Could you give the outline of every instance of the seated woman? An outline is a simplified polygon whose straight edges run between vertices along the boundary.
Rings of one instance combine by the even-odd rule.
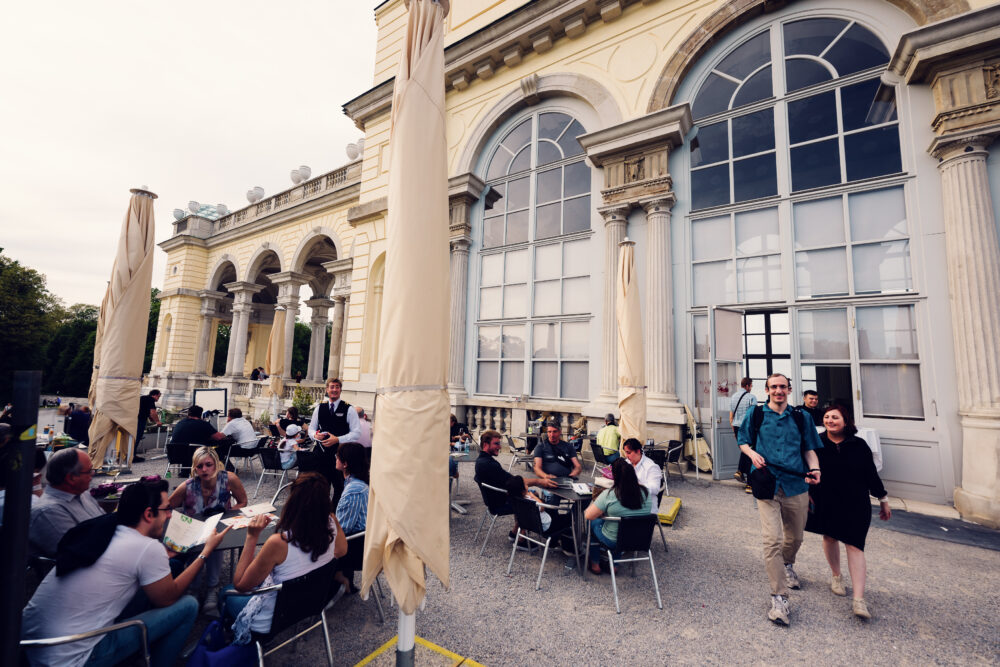
[[[171,508],[179,509],[186,515],[200,518],[222,512],[228,509],[238,509],[246,506],[248,501],[246,492],[240,480],[235,473],[224,470],[214,447],[202,446],[195,450],[192,459],[192,471],[194,475],[176,488],[169,497],[168,502]],[[223,555],[221,551],[216,551],[209,556],[204,568],[208,589],[204,603],[203,612],[209,615],[217,614],[217,595]]]
[[[336,508],[336,516],[346,536],[366,530],[369,487],[369,464],[365,449],[359,443],[343,443],[336,452],[336,469],[344,475],[344,490]],[[346,566],[335,574],[335,580],[342,585],[352,594],[359,590],[353,583],[354,570]]]
[[[619,458],[612,463],[613,487],[602,492],[585,510],[584,517],[591,521],[591,529],[597,542],[591,542],[590,557],[590,570],[597,575],[602,572],[598,561],[600,553],[600,544],[616,553],[619,522],[605,522],[602,517],[648,516],[652,511],[652,498],[645,487],[640,485],[634,469],[627,459]]]
[[[234,572],[233,586],[224,593],[224,610],[226,617],[235,618],[234,630],[237,643],[244,644],[250,641],[251,632],[266,633],[270,631],[276,597],[276,593],[248,596],[237,595],[263,585],[273,585],[299,577],[323,566],[346,553],[347,543],[336,517],[332,512],[328,480],[317,473],[303,473],[293,482],[288,500],[283,507],[276,531],[264,543],[258,554],[253,555],[260,535],[269,522],[265,515],[254,517],[249,526],[242,554]]]
[[[560,513],[554,510],[538,507],[544,535],[557,534],[571,526],[572,518],[568,513]],[[527,489],[524,480],[521,476],[512,476],[507,481],[505,488],[511,498],[522,498],[533,501],[537,504],[543,504],[542,500],[538,495]],[[574,544],[572,535],[562,534],[561,539],[562,550],[567,555],[573,555]]]

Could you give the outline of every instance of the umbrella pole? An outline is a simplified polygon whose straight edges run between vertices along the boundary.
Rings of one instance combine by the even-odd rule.
[[[413,667],[414,663],[415,645],[415,613],[411,614],[406,614],[400,609],[398,620],[398,631],[397,640],[396,663],[396,667]]]

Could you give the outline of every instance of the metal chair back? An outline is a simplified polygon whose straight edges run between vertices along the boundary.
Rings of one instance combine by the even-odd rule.
[[[619,526],[617,542],[617,548],[621,551],[649,551],[653,533],[653,529],[657,521],[656,515],[648,514],[643,516],[636,516],[622,517]]]
[[[143,621],[136,619],[126,621],[83,633],[41,639],[21,640],[19,644],[21,648],[40,647],[47,647],[77,642],[97,636],[105,635],[113,632],[130,628],[137,628],[140,633],[140,648],[144,663],[147,667],[151,666],[147,629]],[[128,656],[120,656],[124,658]]]

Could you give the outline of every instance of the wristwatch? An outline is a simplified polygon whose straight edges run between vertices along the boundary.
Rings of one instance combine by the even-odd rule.
[[[203,560],[207,560],[207,556],[203,554],[199,554],[197,557],[198,559]]]

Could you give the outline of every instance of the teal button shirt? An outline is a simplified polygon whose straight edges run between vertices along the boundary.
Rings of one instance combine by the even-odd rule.
[[[763,420],[760,426],[756,441],[756,451],[769,463],[773,463],[789,470],[802,472],[798,476],[772,468],[777,484],[787,497],[795,496],[806,492],[809,488],[802,475],[808,470],[801,451],[822,449],[822,445],[809,414],[804,414],[804,424],[805,448],[802,447],[802,437],[792,413],[793,407],[789,406],[780,414],[772,410],[766,402],[763,406]],[[738,442],[744,444],[751,443],[750,432],[752,421],[752,412],[748,412],[740,427]]]

